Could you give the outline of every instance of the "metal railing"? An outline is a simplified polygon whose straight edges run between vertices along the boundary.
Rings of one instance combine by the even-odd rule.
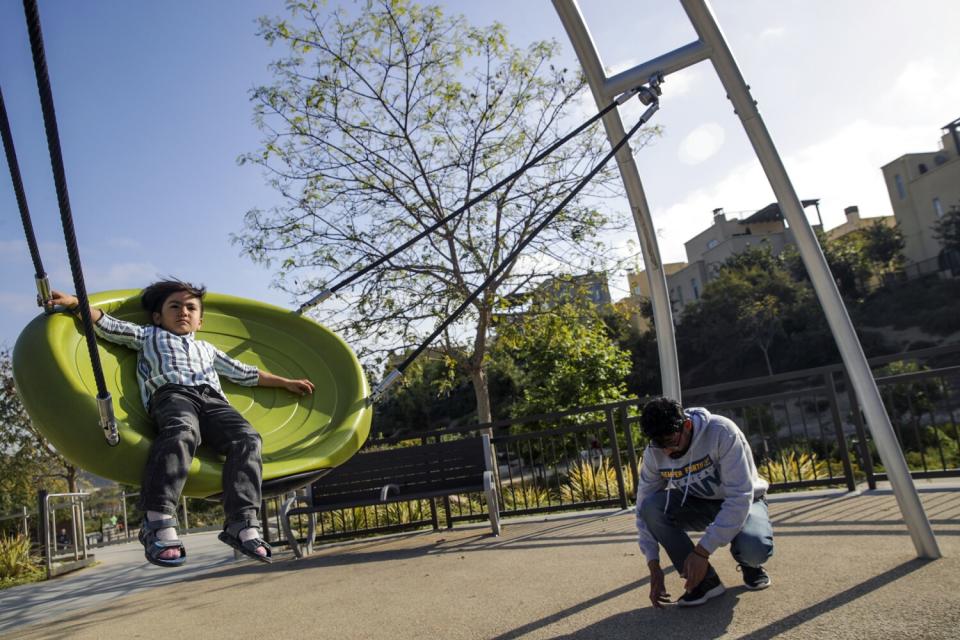
[[[491,432],[496,454],[501,516],[530,514],[597,507],[627,507],[634,499],[640,451],[645,444],[638,425],[642,399],[446,430],[369,440],[367,447],[406,446]],[[853,490],[860,481],[875,489],[876,482],[886,478],[848,380],[841,365],[837,365],[686,390],[685,406],[706,406],[711,412],[733,418],[748,437],[760,474],[771,481],[771,492],[836,485]],[[896,433],[914,477],[960,476],[960,346],[927,349],[870,360],[875,370],[901,361],[913,364],[892,367],[919,370],[877,375],[876,379]],[[412,506],[420,515],[406,520],[400,516],[391,521],[389,512],[330,514],[341,525],[319,529],[317,539],[369,534],[377,530],[436,524],[436,505],[427,500]],[[439,521],[439,526],[487,518],[479,495],[451,496],[451,522]],[[280,501],[269,502],[266,509],[275,518],[280,509]]]
[[[72,493],[49,493],[42,489],[38,496],[39,508],[41,515],[39,523],[39,537],[44,550],[45,566],[48,578],[88,566],[94,561],[94,555],[89,552],[85,532],[85,518],[83,500],[90,495],[82,492]],[[70,526],[69,535],[66,528],[62,527],[58,530],[57,521],[57,509],[70,508]]]

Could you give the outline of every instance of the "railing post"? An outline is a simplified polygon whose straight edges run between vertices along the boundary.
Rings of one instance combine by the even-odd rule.
[[[863,470],[866,475],[867,482],[869,490],[875,490],[877,486],[872,459],[867,440],[867,435],[862,413],[859,406],[854,389],[844,370],[844,380],[859,443],[860,451],[860,456],[863,463]]]
[[[127,505],[126,501],[127,497],[125,490],[121,491],[122,510],[122,514],[124,531],[126,539],[129,540],[130,539],[130,535],[128,523],[128,518]]]
[[[632,428],[628,421],[627,406],[622,406],[619,411],[620,415],[620,422],[625,436],[631,475],[633,482],[635,488],[639,486],[639,464],[635,444],[633,438],[633,433]]]
[[[608,434],[611,441],[613,460],[617,482],[621,509],[628,509],[628,503],[627,494],[623,476],[623,472],[620,453],[615,424],[613,416],[613,410],[609,408],[605,410]]]
[[[41,489],[38,493],[38,542],[42,543],[46,562],[47,576],[49,577],[52,570],[52,557],[50,547],[50,540],[47,507],[47,497],[49,492],[45,489]]]
[[[846,438],[843,429],[843,424],[838,402],[833,373],[829,370],[824,372],[824,383],[828,396],[832,418],[834,425],[839,449],[846,479],[847,489],[852,492],[856,490],[856,482],[848,451]]]

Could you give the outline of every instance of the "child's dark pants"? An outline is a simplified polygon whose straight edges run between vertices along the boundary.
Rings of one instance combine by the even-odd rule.
[[[157,390],[151,398],[150,409],[157,431],[143,475],[140,502],[141,508],[175,516],[177,504],[192,460],[201,441],[217,453],[225,456],[222,479],[224,508],[227,524],[247,522],[247,526],[259,526],[258,515],[261,502],[262,463],[261,458],[261,437],[233,407],[207,384],[196,387],[168,384]]]

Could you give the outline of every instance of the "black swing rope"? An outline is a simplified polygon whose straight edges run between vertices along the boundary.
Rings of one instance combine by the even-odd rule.
[[[42,305],[50,296],[49,283],[42,262],[32,223],[23,185],[3,96],[0,89],[0,133],[2,137],[6,158],[12,181],[24,231],[28,244],[29,250],[34,267],[38,293],[38,304]]]
[[[388,261],[417,242],[424,238],[520,176],[567,142],[581,133],[613,109],[625,102],[636,93],[645,89],[641,86],[630,90],[619,96],[581,125],[553,143],[512,173],[470,200],[446,216],[421,231],[398,247],[305,302],[298,308],[298,313],[302,313],[327,299],[377,267]]]
[[[522,251],[566,206],[616,154],[659,108],[659,102],[650,90],[640,96],[650,100],[649,106],[634,125],[624,136],[604,157],[571,191],[556,208],[551,211],[514,249],[500,264],[430,335],[392,371],[384,379],[371,394],[370,400],[375,401],[389,388],[430,344],[454,321],[465,311],[470,304],[514,262]]]
[[[72,216],[53,99],[45,56],[39,13],[36,0],[23,1],[48,146],[54,178],[65,241],[87,345],[97,389],[97,401],[100,418],[100,426],[109,445],[114,446],[119,443],[119,436],[110,393],[107,389],[97,347]],[[32,253],[36,255],[35,265],[39,264],[39,253],[35,252],[36,244],[24,197],[21,210]],[[8,159],[13,154],[12,139],[7,151]],[[21,202],[22,188],[21,183],[18,190],[18,202]],[[14,162],[9,165],[13,175]],[[15,182],[20,178],[18,169]],[[7,145],[7,134],[3,141]],[[38,274],[43,270],[37,267]]]

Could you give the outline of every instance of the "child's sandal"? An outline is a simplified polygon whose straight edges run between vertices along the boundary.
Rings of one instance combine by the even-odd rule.
[[[145,556],[147,561],[158,566],[167,567],[176,567],[184,564],[186,557],[186,552],[185,548],[180,540],[160,540],[157,536],[157,532],[164,528],[177,528],[177,519],[172,517],[167,517],[159,520],[150,521],[145,518],[138,535],[140,543],[144,546]],[[173,548],[179,548],[180,557],[169,559],[160,557],[161,552]]]
[[[241,526],[231,525],[227,527],[218,535],[218,539],[251,559],[266,563],[272,563],[272,553],[271,546],[265,541],[259,537],[253,538],[242,542],[239,537],[239,532],[248,527],[246,523]],[[257,553],[258,547],[263,547],[266,552],[263,556]]]

